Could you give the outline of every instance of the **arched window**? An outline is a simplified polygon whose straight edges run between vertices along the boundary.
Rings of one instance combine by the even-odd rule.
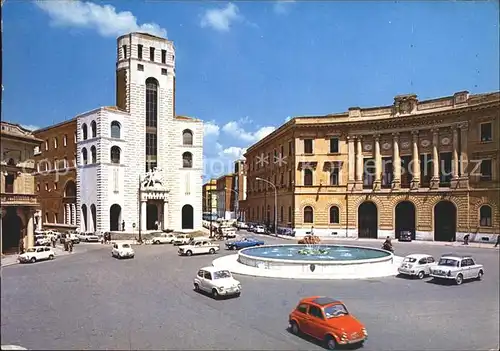
[[[84,123],[82,126],[82,132],[83,140],[87,140],[88,136],[88,129],[86,124]]]
[[[92,164],[96,163],[97,154],[96,152],[96,148],[95,146],[91,146],[91,150],[90,148],[91,154],[91,162]]]
[[[183,162],[183,168],[192,168],[192,154],[189,152],[184,152],[182,156]]]
[[[336,224],[340,223],[339,210],[340,209],[336,206],[331,206],[333,207],[330,207],[329,219],[329,223],[332,224]]]
[[[183,131],[183,145],[193,145],[193,134],[191,130],[187,129]]]
[[[113,146],[111,149],[111,163],[116,164],[120,164],[120,157],[121,151],[119,147],[117,146]]]
[[[112,121],[111,124],[111,137],[119,139],[121,136],[120,137],[121,131],[121,127],[119,122],[117,121]]]
[[[492,208],[488,205],[482,205],[480,209],[480,226],[485,227],[491,227],[492,225]]]
[[[158,83],[156,79],[152,78],[148,78],[146,81],[146,127],[157,127],[157,116],[158,94]]]
[[[82,148],[82,162],[85,166],[88,162],[88,157],[87,150],[86,148]]]
[[[54,148],[58,148],[58,138],[56,137],[55,136],[53,141],[54,143]]]
[[[306,223],[313,223],[314,216],[313,215],[313,210],[311,206],[306,206],[303,211],[304,218],[303,222]]]
[[[97,134],[97,130],[96,123],[97,122],[93,121],[91,123],[91,132],[92,138],[95,138]]]
[[[304,172],[304,186],[312,186],[313,184],[313,174],[311,169],[305,169]]]

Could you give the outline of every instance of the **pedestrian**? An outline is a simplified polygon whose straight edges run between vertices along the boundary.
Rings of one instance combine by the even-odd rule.
[[[497,234],[497,239],[495,244],[494,247],[498,247],[496,246],[500,245],[500,233],[498,236]]]
[[[469,245],[469,239],[470,235],[468,234],[467,233],[464,237],[464,245]]]
[[[56,246],[56,238],[55,236],[51,236],[52,247],[55,248]]]
[[[73,251],[73,242],[71,239],[68,244],[69,252],[72,253]]]
[[[23,254],[25,250],[24,249],[24,242],[22,238],[19,241],[19,250],[20,254]]]
[[[155,222],[155,230],[158,230],[159,226],[159,224],[157,220]]]
[[[125,231],[125,222],[123,219],[122,224],[122,231]]]

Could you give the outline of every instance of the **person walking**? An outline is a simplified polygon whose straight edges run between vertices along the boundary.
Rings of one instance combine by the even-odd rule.
[[[468,234],[467,233],[464,237],[464,241],[463,245],[469,245],[469,239],[470,235]]]
[[[496,246],[500,245],[500,233],[498,236],[497,234],[497,239],[495,244],[494,247],[498,247]]]
[[[56,238],[53,234],[51,237],[51,239],[52,247],[55,248],[56,246]]]

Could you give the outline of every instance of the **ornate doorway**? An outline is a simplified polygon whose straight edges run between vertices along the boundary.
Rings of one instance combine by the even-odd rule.
[[[457,212],[454,204],[449,201],[441,201],[435,205],[434,210],[434,241],[442,241],[451,242],[456,240]]]
[[[19,249],[23,225],[21,218],[17,215],[16,211],[16,207],[7,207],[5,214],[2,214],[2,247],[3,253],[13,253],[18,252]]]
[[[361,204],[358,209],[358,238],[378,238],[378,213],[376,205],[370,201],[366,201]]]
[[[399,239],[401,231],[410,231],[412,240],[415,240],[416,234],[416,212],[415,207],[412,202],[408,201],[402,201],[396,206],[395,211],[395,235],[396,239]]]
[[[110,231],[119,231],[120,229],[121,215],[121,206],[117,204],[113,204],[110,208]]]
[[[182,208],[182,229],[194,229],[194,214],[193,207],[190,205],[184,205]]]
[[[146,230],[158,230],[157,225],[159,222],[159,216],[158,205],[155,203],[148,203],[146,209]]]

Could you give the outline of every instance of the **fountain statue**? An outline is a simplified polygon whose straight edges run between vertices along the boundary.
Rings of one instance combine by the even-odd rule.
[[[314,235],[306,235],[303,239],[299,240],[298,244],[305,244],[305,248],[298,250],[298,254],[310,256],[311,255],[321,255],[328,254],[328,250],[325,249],[320,247],[320,242],[321,242],[320,238]]]

